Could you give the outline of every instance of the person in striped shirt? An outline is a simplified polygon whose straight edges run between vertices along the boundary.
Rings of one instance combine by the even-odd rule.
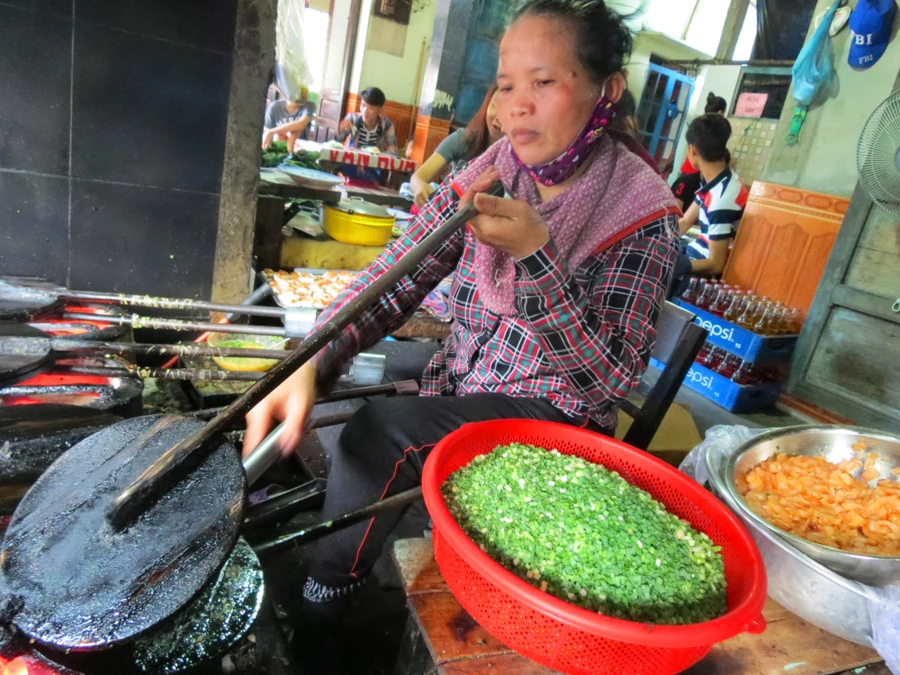
[[[679,223],[680,233],[684,234],[699,221],[701,232],[700,236],[687,247],[686,254],[690,267],[690,275],[719,276],[724,270],[732,243],[745,208],[749,194],[735,171],[729,169],[727,143],[731,134],[731,125],[725,117],[715,114],[706,114],[694,120],[689,127],[686,137],[688,142],[687,156],[691,163],[701,171],[701,186],[697,191],[694,202]]]
[[[453,272],[454,280],[449,303],[453,316],[452,332],[423,374],[421,396],[380,399],[364,405],[345,426],[329,475],[323,518],[329,519],[418,485],[427,455],[444,436],[469,422],[522,418],[580,426],[610,435],[615,427],[618,407],[641,380],[656,338],[655,328],[678,251],[677,221],[682,211],[648,155],[634,139],[609,127],[626,85],[621,70],[633,40],[622,18],[600,0],[526,0],[518,5],[499,47],[497,114],[505,135],[433,194],[405,234],[392,245],[318,318],[324,322],[470,200],[480,214],[444,242],[389,292],[342,331],[340,336],[249,413],[244,452],[250,452],[276,422],[284,420],[282,447],[289,453],[299,441],[317,393],[328,387],[348,359],[403,325],[433,288]],[[388,512],[322,540],[313,555],[304,591],[303,614],[318,631],[341,615],[369,574],[401,512]],[[503,182],[508,198],[483,194],[494,180]],[[311,650],[321,646],[308,636]]]
[[[351,146],[360,149],[375,147],[381,152],[398,156],[398,145],[393,123],[390,119],[380,114],[386,102],[385,92],[376,87],[369,87],[360,93],[360,113],[349,113],[339,126],[338,141],[343,142],[348,139]]]

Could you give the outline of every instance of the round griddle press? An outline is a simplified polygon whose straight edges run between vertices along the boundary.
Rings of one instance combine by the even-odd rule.
[[[120,422],[80,442],[54,463],[25,496],[14,515],[0,550],[0,595],[6,599],[0,620],[14,625],[32,639],[60,650],[102,649],[132,639],[171,617],[201,591],[230,555],[244,518],[247,488],[279,456],[278,441],[284,426],[279,426],[241,463],[238,449],[223,439],[224,432],[339,334],[368,307],[410,273],[477,212],[470,203],[430,233],[394,265],[348,303],[238,399],[205,425],[194,419],[173,416],[140,418]],[[494,184],[489,193],[502,195],[502,185]]]

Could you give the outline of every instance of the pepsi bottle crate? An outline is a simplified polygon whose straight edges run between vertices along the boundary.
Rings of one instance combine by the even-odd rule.
[[[774,408],[779,396],[782,385],[776,383],[769,383],[753,385],[741,385],[695,362],[684,379],[683,385],[707,398],[728,411],[736,413],[749,413]],[[663,364],[652,357],[649,364],[662,371],[665,367]]]
[[[711,344],[719,347],[755,365],[764,365],[786,363],[790,360],[797,343],[799,335],[762,336],[688,303],[676,298],[675,303],[698,315],[694,322],[706,329],[708,333],[707,341]]]

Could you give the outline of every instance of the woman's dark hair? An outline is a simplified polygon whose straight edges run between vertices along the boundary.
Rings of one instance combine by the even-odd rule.
[[[638,120],[635,116],[637,107],[634,96],[627,88],[623,93],[621,98],[615,106],[616,115],[611,124],[611,128],[625,133],[631,136],[636,140],[640,141],[641,137]]]
[[[492,84],[489,88],[482,104],[479,109],[464,129],[464,137],[466,144],[468,156],[473,158],[481,155],[491,145],[490,133],[487,123],[487,111],[491,101],[498,88],[496,84]]]
[[[595,84],[599,86],[612,74],[621,71],[633,47],[633,36],[624,21],[641,13],[640,9],[629,15],[621,15],[609,8],[603,0],[522,0],[511,11],[510,24],[527,15],[554,18],[567,24],[574,37],[576,54]]]
[[[714,93],[710,92],[707,97],[707,101],[704,112],[708,114],[724,114],[727,110],[728,105],[726,101],[723,97],[717,96]]]
[[[693,120],[689,126],[686,135],[687,142],[695,148],[704,161],[713,162],[724,160],[728,161],[730,157],[727,147],[732,131],[730,123],[724,116],[712,113],[700,116]]]
[[[366,104],[376,107],[381,107],[385,105],[386,99],[384,92],[376,87],[369,87],[361,92],[360,97]]]

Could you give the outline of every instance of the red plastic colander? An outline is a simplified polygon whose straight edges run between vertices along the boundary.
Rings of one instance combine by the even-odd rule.
[[[489,633],[519,653],[543,665],[573,675],[666,675],[678,673],[702,659],[713,645],[743,632],[760,633],[766,629],[762,613],[766,595],[766,578],[763,560],[750,536],[732,513],[701,485],[651,455],[610,438],[567,425],[525,420],[504,420],[465,425],[439,442],[425,464],[422,482],[426,506],[434,524],[433,537],[436,562],[456,599]],[[474,457],[513,442],[525,443],[577,456],[618,472],[626,481],[641,488],[722,547],[727,585],[728,613],[712,621],[684,626],[652,625],[611,618],[580,608],[536,589],[495,562],[474,543],[455,522],[440,493],[440,487],[451,473],[469,463]]]

